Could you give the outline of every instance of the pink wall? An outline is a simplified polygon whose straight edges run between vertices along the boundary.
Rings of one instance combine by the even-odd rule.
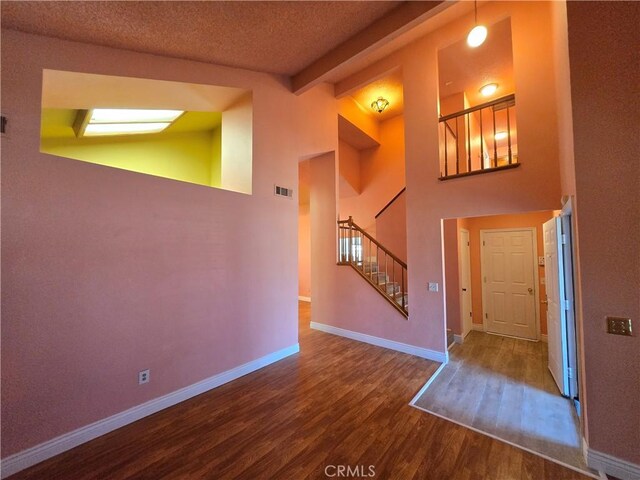
[[[444,262],[446,310],[446,315],[447,321],[446,328],[459,335],[463,333],[461,317],[459,263],[459,256],[458,252],[459,236],[458,223],[456,219],[445,219],[442,223],[442,230],[444,250]]]
[[[340,180],[339,187],[340,197],[352,197],[361,194],[361,186],[360,151],[343,141],[339,140],[339,156],[340,160],[339,167],[339,174]]]
[[[308,153],[335,149],[337,134],[332,89],[322,86],[297,97],[290,94],[285,80],[275,76],[28,35],[11,31],[2,31],[2,107],[9,120],[9,134],[2,139],[3,199],[2,220],[2,457],[14,453],[296,343],[297,339],[297,272],[295,255],[297,203],[273,195],[273,184],[296,185],[298,158]],[[253,195],[245,195],[56,157],[39,153],[40,108],[42,68],[234,86],[253,90]],[[151,383],[137,386],[137,371],[151,368]],[[313,123],[306,115],[313,110]]]
[[[404,132],[406,160],[407,244],[409,278],[410,316],[408,321],[374,321],[329,317],[347,302],[348,284],[340,284],[343,274],[334,274],[332,283],[339,294],[326,304],[313,306],[326,323],[348,325],[357,331],[408,343],[441,352],[445,352],[445,304],[443,288],[438,292],[427,292],[428,281],[443,285],[444,273],[442,251],[441,218],[449,218],[554,209],[559,207],[560,189],[555,94],[555,81],[550,7],[547,3],[529,2],[502,2],[482,5],[483,20],[490,24],[511,15],[513,36],[514,72],[518,98],[518,127],[521,167],[508,171],[439,183],[438,138],[438,103],[437,50],[466,36],[473,14],[468,15],[418,40],[394,54],[340,82],[340,91],[347,91],[363,82],[364,77],[376,78],[392,66],[400,66],[403,72],[404,84]],[[552,92],[548,101],[540,102],[540,90]],[[368,182],[363,176],[363,193]],[[346,213],[342,202],[339,211]],[[327,270],[335,268],[327,265]]]
[[[382,214],[375,219],[375,225],[376,237],[380,242],[400,259],[406,263],[407,259],[406,234],[407,225],[406,222],[406,194],[402,193],[386,208]]]
[[[640,76],[637,27],[640,22],[640,4],[632,2],[589,2],[577,4],[570,1],[567,5],[574,149],[575,157],[575,186],[578,235],[578,257],[581,293],[580,332],[584,371],[582,382],[586,411],[587,440],[590,448],[640,465],[640,347],[638,335],[631,337],[608,335],[605,329],[605,316],[612,315],[631,318],[637,331],[640,320],[640,211],[638,200],[638,185],[640,178],[640,143],[638,139],[637,113],[640,109],[640,102],[637,91],[637,80]],[[571,194],[571,180],[562,183],[566,194]],[[567,171],[573,167],[571,159],[567,158]]]
[[[352,215],[356,223],[365,229],[375,237],[375,216],[405,185],[404,152],[404,118],[400,115],[379,123],[379,135],[380,146],[360,151],[360,195],[345,197],[341,195],[339,209],[341,218],[345,219]]]

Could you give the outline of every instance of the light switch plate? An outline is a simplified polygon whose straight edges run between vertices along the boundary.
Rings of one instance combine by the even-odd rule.
[[[607,333],[612,334],[628,336],[633,336],[632,329],[632,323],[630,318],[607,316]]]
[[[429,282],[428,287],[429,291],[432,292],[438,292],[439,285],[438,284],[438,283],[433,282]]]

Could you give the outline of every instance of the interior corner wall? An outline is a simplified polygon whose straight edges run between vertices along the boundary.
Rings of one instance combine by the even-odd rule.
[[[221,187],[221,175],[222,161],[221,157],[222,149],[222,126],[220,125],[211,132],[212,157],[210,171],[211,171],[210,180],[210,185],[213,187]]]
[[[640,319],[640,210],[638,200],[640,173],[637,113],[640,109],[640,102],[637,92],[640,64],[637,26],[640,22],[640,4],[633,2],[603,2],[567,2],[568,41],[574,149],[577,226],[577,250],[580,280],[579,324],[582,328],[582,342],[579,346],[583,359],[583,374],[581,378],[586,425],[586,438],[590,449],[633,463],[640,469],[640,427],[640,336],[626,337],[606,334],[605,320],[608,315],[631,318],[637,330]],[[571,194],[570,184],[565,184],[566,194]]]
[[[379,127],[380,146],[360,151],[360,194],[356,196],[341,197],[339,209],[341,218],[347,218],[353,216],[354,221],[365,230],[375,236],[375,215],[401,190],[405,187],[404,138],[404,120],[402,114],[381,123]]]
[[[212,147],[211,132],[182,132],[153,135],[139,135],[72,138],[43,138],[41,142],[41,152],[106,166],[202,185],[211,186],[212,167],[219,163],[219,153]]]
[[[311,255],[310,204],[299,205],[298,224],[298,295],[302,297],[311,297]]]
[[[221,142],[221,164],[220,183],[222,189],[248,194],[252,194],[253,142],[253,116],[252,95],[248,94],[222,113]]]
[[[459,234],[457,219],[444,219],[442,223],[443,233],[444,254],[445,288],[447,328],[455,334],[462,335],[463,329],[461,318],[460,291],[459,266],[459,256],[458,252]]]
[[[252,361],[298,344],[297,265],[297,202],[273,195],[273,184],[296,185],[297,162],[304,151],[325,151],[337,143],[334,99],[322,85],[298,97],[291,94],[284,77],[2,30],[2,111],[9,119],[9,131],[2,139],[2,358],[2,459],[6,457]],[[53,156],[39,152],[43,67],[67,71],[186,82],[235,86],[253,91],[253,137],[243,136],[242,152],[253,146],[253,181],[252,196]],[[310,111],[323,112],[324,123],[295,121]],[[151,382],[139,387],[136,374],[145,367],[151,369]],[[238,118],[249,119],[249,108],[239,108]]]

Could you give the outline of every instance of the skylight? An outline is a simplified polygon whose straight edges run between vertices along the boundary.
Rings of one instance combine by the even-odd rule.
[[[185,112],[180,110],[140,109],[109,109],[95,108],[97,109],[79,111],[74,128],[78,138],[83,137],[117,135],[143,134],[162,132]]]

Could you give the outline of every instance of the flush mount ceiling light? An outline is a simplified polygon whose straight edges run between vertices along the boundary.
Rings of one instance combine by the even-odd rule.
[[[371,103],[371,108],[378,113],[382,113],[388,106],[390,102],[382,97],[378,97],[378,99]]]
[[[507,132],[503,131],[496,133],[494,138],[495,138],[496,141],[499,141],[507,138],[508,135]]]
[[[479,91],[485,97],[493,95],[497,90],[498,88],[498,84],[494,83],[490,83],[483,86]]]
[[[474,1],[475,27],[468,33],[467,39],[467,43],[470,47],[475,48],[481,45],[485,40],[487,36],[487,28],[482,25],[478,25],[477,18],[477,1]]]
[[[98,109],[79,110],[74,126],[77,138],[93,136],[104,136],[158,133],[170,126],[185,111],[180,110],[141,109]]]

